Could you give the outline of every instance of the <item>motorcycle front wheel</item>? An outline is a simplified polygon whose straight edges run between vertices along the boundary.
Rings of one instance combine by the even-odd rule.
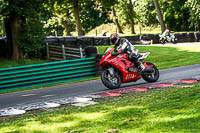
[[[120,77],[119,73],[114,71],[114,73],[115,74],[111,75],[108,69],[107,69],[103,70],[103,71],[101,75],[101,78],[102,82],[107,88],[111,89],[115,89],[120,87],[122,82],[121,79],[121,75]]]
[[[153,64],[149,62],[147,62],[148,67],[149,66],[152,65],[152,67],[153,71],[149,73],[142,73],[141,75],[144,80],[148,82],[156,82],[159,78],[159,74],[160,76],[158,68]]]
[[[172,43],[175,44],[177,43],[176,39],[174,39]]]

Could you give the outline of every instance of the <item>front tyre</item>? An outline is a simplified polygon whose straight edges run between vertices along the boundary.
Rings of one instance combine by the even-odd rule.
[[[141,75],[144,80],[148,82],[156,82],[159,78],[159,71],[157,67],[153,64],[149,62],[145,63],[149,66],[153,65],[152,66],[153,71],[149,73],[142,73]]]
[[[177,43],[176,39],[174,39],[172,43],[175,44]]]
[[[111,75],[108,69],[107,69],[103,70],[103,71],[101,75],[101,78],[102,82],[107,88],[111,89],[115,89],[120,87],[122,82],[121,79],[121,77],[118,72],[114,71],[114,73],[115,74]]]

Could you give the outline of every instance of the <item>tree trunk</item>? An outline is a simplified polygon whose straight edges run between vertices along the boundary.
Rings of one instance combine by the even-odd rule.
[[[10,59],[11,59],[12,55],[12,39],[11,30],[10,23],[10,19],[6,18],[4,20],[5,29],[7,40],[7,45],[6,43],[7,47],[6,49],[7,49],[6,53],[7,53],[6,57]]]
[[[13,53],[12,56],[12,60],[16,60],[20,59],[20,50],[18,45],[20,30],[20,23],[21,25],[20,20],[21,19],[17,16],[13,16],[13,19],[11,23],[11,27],[12,31],[11,29],[12,43],[12,47],[13,45],[12,50],[13,48],[12,53]]]
[[[131,30],[131,34],[137,34],[135,33],[134,24],[134,20],[133,9],[132,0],[129,0],[130,12],[130,18]]]
[[[83,32],[81,22],[80,24],[79,10],[78,1],[80,0],[73,0],[72,2],[74,14],[76,23],[76,31],[78,32],[78,36],[82,36],[85,34]]]
[[[66,36],[71,36],[68,24],[66,21],[63,21],[64,28],[64,32],[63,35]]]
[[[18,16],[14,14],[16,13],[11,13],[9,17],[10,18],[4,19],[5,23],[6,34],[7,38],[8,52],[8,57],[11,58],[13,59],[11,60],[17,60],[19,59],[21,54],[20,55],[20,50],[18,46],[19,37],[20,31],[20,29],[21,25],[20,27],[21,21],[19,16],[18,18]]]
[[[123,33],[120,25],[118,21],[118,19],[116,15],[116,12],[113,6],[112,9],[112,14],[113,12],[114,21],[117,26],[118,31],[119,33]]]
[[[154,3],[157,11],[158,17],[161,27],[162,32],[164,32],[165,28],[165,24],[164,23],[163,18],[160,7],[158,1],[159,0],[154,0]]]

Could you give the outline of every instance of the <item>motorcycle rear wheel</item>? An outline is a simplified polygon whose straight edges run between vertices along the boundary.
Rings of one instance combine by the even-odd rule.
[[[145,81],[150,82],[156,82],[159,78],[159,74],[160,76],[158,68],[153,64],[149,62],[147,62],[148,67],[149,66],[152,65],[153,71],[152,73],[145,73],[141,74],[142,77]]]
[[[122,82],[121,77],[118,72],[114,71],[114,76],[113,77],[111,76],[109,71],[107,70],[109,69],[106,69],[102,72],[101,77],[102,82],[107,88],[111,89],[115,89],[120,87]]]
[[[163,38],[161,39],[160,40],[161,44],[165,44],[165,39]]]

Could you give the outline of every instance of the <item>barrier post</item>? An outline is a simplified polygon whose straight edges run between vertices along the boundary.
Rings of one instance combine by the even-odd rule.
[[[49,52],[49,45],[50,44],[46,43],[46,47],[47,55],[47,59],[51,58],[50,57]]]
[[[66,60],[66,55],[65,51],[65,47],[62,43],[62,51],[63,59]]]

